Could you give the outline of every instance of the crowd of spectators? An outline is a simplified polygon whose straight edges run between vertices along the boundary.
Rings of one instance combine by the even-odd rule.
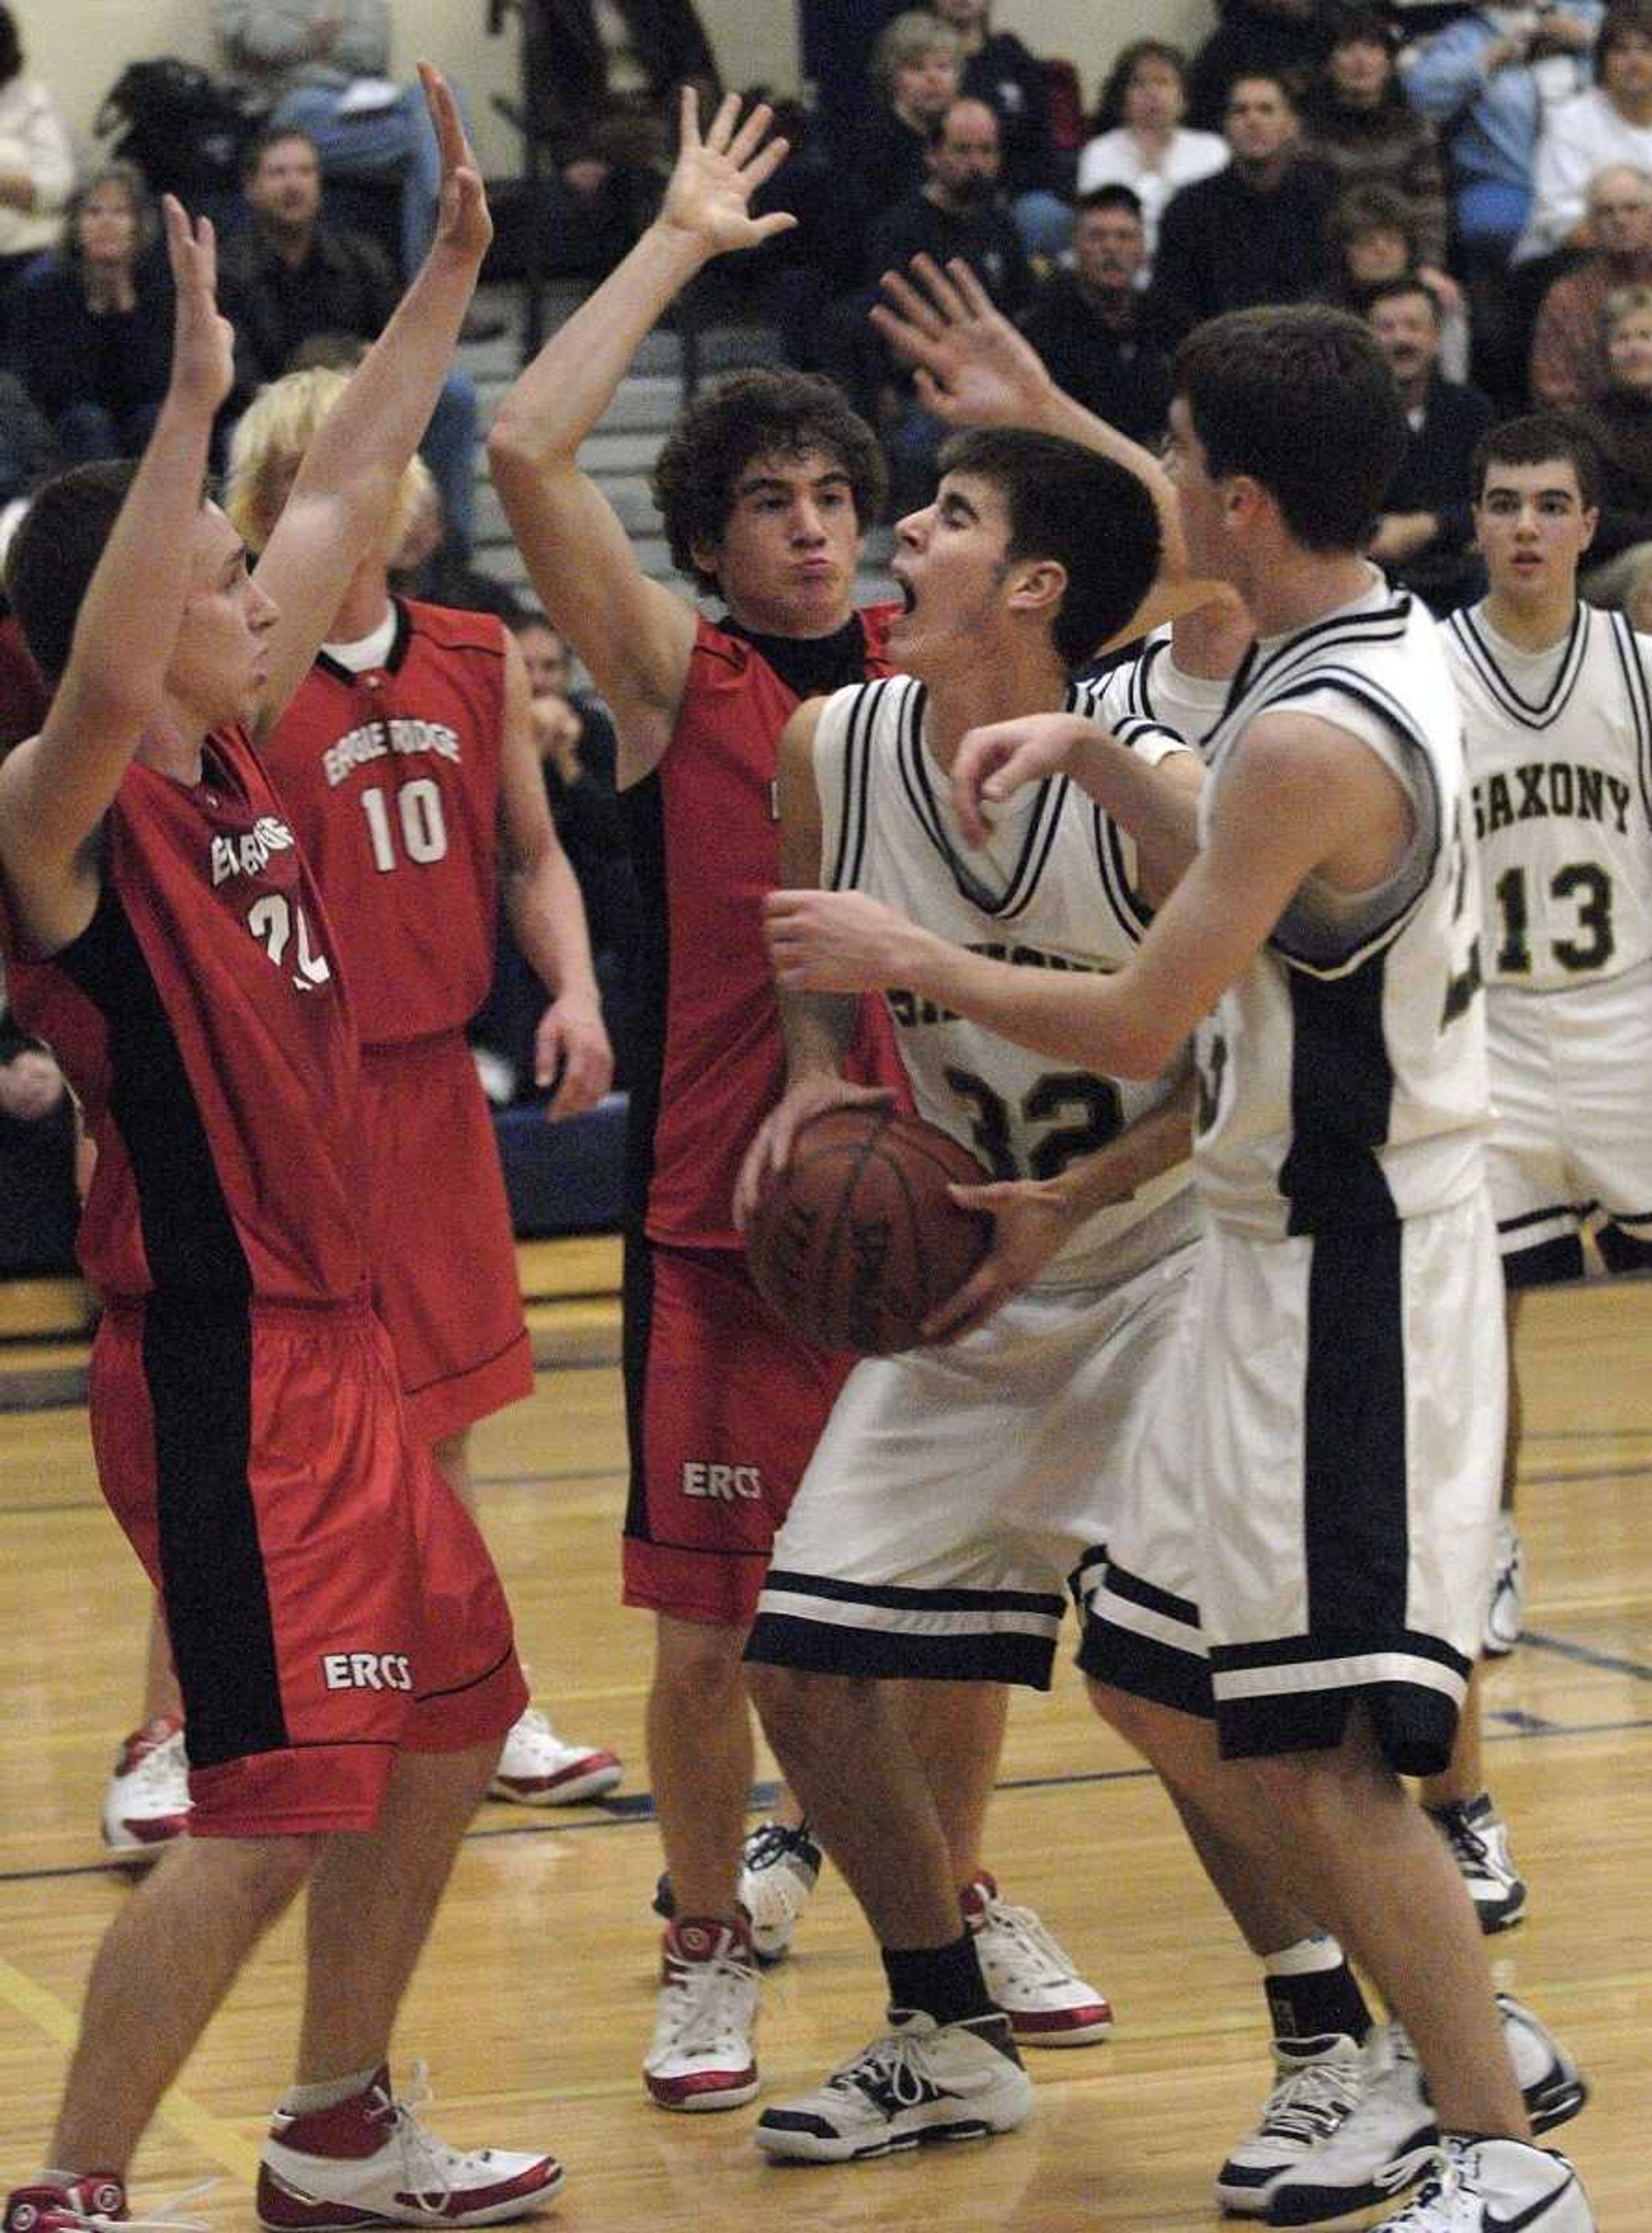
[[[1412,439],[1369,545],[1373,558],[1441,613],[1480,591],[1467,504],[1468,456],[1491,421],[1534,404],[1577,412],[1602,453],[1604,499],[1584,592],[1652,619],[1652,0],[1559,0],[1545,6],[1448,4],[1420,10],[1382,0],[1219,0],[1211,32],[1193,54],[1154,35],[1110,50],[1040,55],[983,0],[802,0],[808,93],[787,123],[792,153],[766,190],[799,224],[751,263],[787,357],[837,379],[887,442],[897,507],[923,500],[942,437],[866,317],[882,272],[919,253],[964,259],[1079,400],[1143,442],[1162,435],[1175,346],[1199,321],[1231,307],[1313,297],[1368,318],[1393,370]],[[393,74],[389,0],[211,0],[218,68],[245,114],[243,192],[225,214],[221,296],[237,331],[237,380],[224,431],[259,386],[300,361],[341,361],[377,335],[431,234],[436,169],[422,101]],[[61,464],[139,451],[166,383],[172,302],[149,183],[129,162],[81,160],[50,91],[29,75],[13,10],[0,3],[0,542],[31,485]],[[679,87],[713,101],[723,81],[693,0],[524,0],[524,121],[539,142],[548,267],[595,278],[623,254],[654,213],[673,146]],[[478,398],[456,369],[423,446],[435,481],[399,576],[414,593],[498,609],[524,632],[552,808],[581,877],[608,990],[628,899],[605,716],[569,688],[566,657],[549,630],[470,563]],[[533,988],[507,947],[478,1032],[499,1097],[530,1090]],[[26,667],[0,625],[0,693],[11,735],[38,718]],[[14,1142],[38,1080],[0,1045],[0,1113]]]

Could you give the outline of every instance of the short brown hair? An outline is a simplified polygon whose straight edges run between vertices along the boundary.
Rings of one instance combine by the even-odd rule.
[[[1491,428],[1477,445],[1471,459],[1470,484],[1473,504],[1482,503],[1488,473],[1493,465],[1538,465],[1554,460],[1569,461],[1573,466],[1584,509],[1592,509],[1599,503],[1601,471],[1600,453],[1584,423],[1571,413],[1544,411],[1512,419]]]
[[[1366,323],[1344,311],[1317,304],[1298,303],[1234,310],[1198,326],[1180,346],[1173,367],[1174,392],[1185,400],[1213,478],[1249,475],[1272,495],[1291,534],[1306,550],[1335,555],[1362,549],[1405,450],[1408,433],[1391,372]]]
[[[5,593],[34,660],[49,685],[56,685],[67,669],[81,608],[138,469],[136,460],[98,460],[57,475],[36,492],[12,539],[5,566]]]
[[[705,589],[716,589],[716,576],[695,565],[693,546],[719,542],[732,514],[738,478],[753,458],[768,454],[791,458],[816,449],[841,465],[849,478],[858,522],[863,531],[877,521],[887,490],[887,468],[876,437],[831,381],[816,375],[775,368],[733,374],[696,398],[682,414],[657,457],[651,484],[675,565]]]

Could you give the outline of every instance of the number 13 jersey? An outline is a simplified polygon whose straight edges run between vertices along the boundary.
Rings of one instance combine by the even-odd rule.
[[[1137,948],[1149,918],[1135,889],[1135,849],[1124,833],[1064,777],[1026,787],[1001,811],[985,849],[966,848],[953,814],[948,780],[924,744],[925,687],[904,675],[837,692],[827,703],[815,732],[814,767],[822,813],[822,888],[865,892],[950,942],[1023,966],[1107,972],[1122,966]],[[1101,1147],[1167,1096],[1180,1071],[1144,1082],[1117,1081],[1076,1068],[1068,1071],[913,993],[894,988],[885,995],[918,1112],[972,1150],[993,1180],[1047,1179]],[[1185,1170],[1088,1218],[1039,1274],[1040,1286],[1111,1286],[1190,1236],[1193,1212]],[[1167,730],[1134,721],[1118,733],[1150,759],[1182,748]],[[1096,690],[1074,684],[1068,709],[1094,718]]]
[[[1545,992],[1583,988],[1652,959],[1652,707],[1642,644],[1623,615],[1579,604],[1565,640],[1538,654],[1518,650],[1490,628],[1483,605],[1453,615],[1446,628],[1447,654],[1461,710],[1483,886],[1486,981],[1493,988]]]

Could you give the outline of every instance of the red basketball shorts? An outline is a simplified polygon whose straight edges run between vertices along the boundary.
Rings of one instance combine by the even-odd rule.
[[[683,1250],[632,1241],[627,1252],[625,1357],[631,1471],[623,1558],[624,1601],[694,1622],[745,1627],[753,1617],[776,1534],[853,1359],[823,1355],[791,1337],[758,1294],[738,1253]]]
[[[364,1049],[362,1105],[370,1157],[369,1242],[378,1308],[393,1338],[410,1433],[422,1445],[451,1435],[531,1392],[533,1364],[520,1299],[510,1213],[491,1122],[469,1048],[458,1032],[424,1040]]]
[[[478,1531],[425,1454],[407,1443],[388,1337],[368,1307],[229,1306],[213,1315],[151,1304],[110,1307],[93,1351],[89,1406],[97,1465],[105,1496],[159,1592],[184,1701],[195,1834],[243,1837],[370,1829],[398,1750],[463,1750],[503,1736],[527,1702],[503,1590]]]

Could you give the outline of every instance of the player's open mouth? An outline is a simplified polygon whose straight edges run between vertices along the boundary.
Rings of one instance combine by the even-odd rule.
[[[917,600],[915,591],[910,583],[897,576],[895,579],[895,585],[901,595],[903,615],[909,615],[914,610]]]

